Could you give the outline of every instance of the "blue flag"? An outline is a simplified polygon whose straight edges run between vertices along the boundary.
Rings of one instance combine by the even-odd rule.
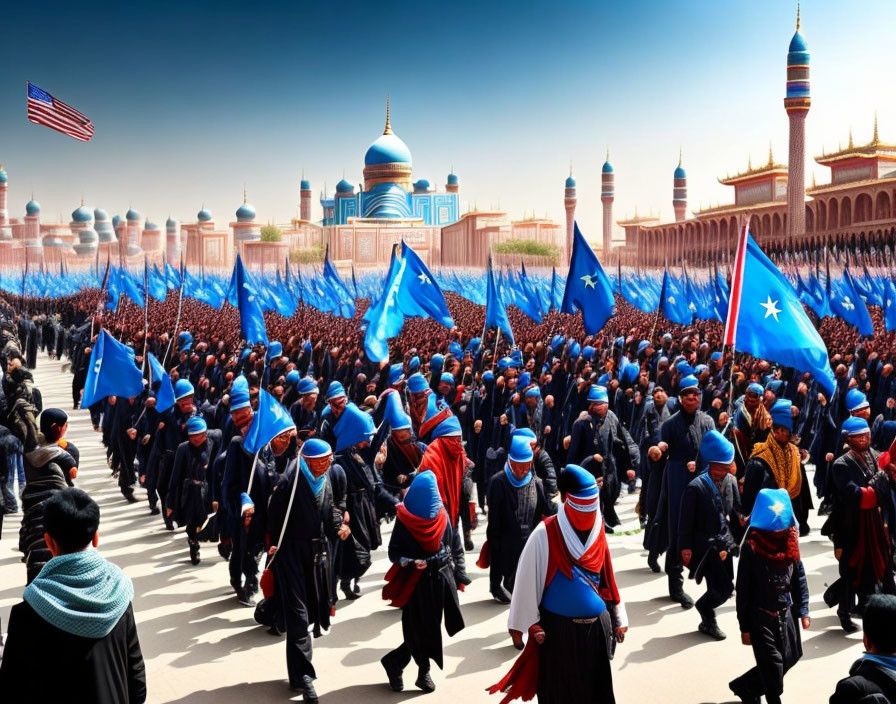
[[[505,305],[499,294],[491,264],[491,260],[489,259],[487,272],[486,297],[485,329],[496,328],[505,333],[510,344],[514,344],[514,339]]]
[[[145,307],[144,297],[132,275],[125,269],[119,267],[118,272],[119,292],[124,294],[141,308]]]
[[[863,336],[873,335],[873,325],[867,307],[857,286],[848,268],[843,270],[843,276],[837,284],[832,284],[831,289],[830,306],[833,313],[858,329],[859,333]]]
[[[887,279],[882,282],[884,287],[884,309],[886,330],[889,332],[896,330],[896,287],[892,279]]]
[[[156,395],[156,410],[161,413],[174,406],[175,400],[173,388],[169,374],[165,371],[163,366],[152,352],[148,352],[147,355],[150,366],[150,375],[151,386],[158,382],[158,387],[155,391]]]
[[[350,318],[354,316],[355,312],[355,303],[353,295],[339,276],[335,268],[332,264],[327,253],[325,256],[322,280],[327,287],[332,291],[336,298],[338,305],[338,312],[341,317]]]
[[[165,277],[158,269],[155,264],[152,269],[148,269],[145,273],[146,282],[149,295],[159,301],[164,301],[167,294],[167,287]]]
[[[259,392],[258,408],[241,446],[248,453],[254,454],[283,432],[296,427],[287,409],[262,388]]]
[[[238,253],[234,269],[231,287],[235,289],[240,318],[241,336],[250,345],[260,342],[268,346],[268,340],[263,313],[257,297],[257,290],[254,282],[244,267],[240,256]]]
[[[138,396],[143,390],[143,376],[140,369],[136,367],[133,350],[116,340],[103,329],[100,333],[91,353],[81,406],[85,408],[110,395],[120,396],[126,398]]]
[[[614,299],[611,285],[597,257],[581,233],[576,222],[574,229],[574,242],[561,310],[562,312],[573,314],[581,309],[585,333],[596,334],[614,314]]]
[[[689,309],[686,295],[675,278],[666,270],[664,274],[659,302],[662,314],[670,321],[679,324],[690,324],[693,320],[693,311]]]
[[[738,250],[738,258],[741,270],[735,270],[731,290],[725,342],[756,357],[765,359],[809,373],[831,395],[835,389],[835,379],[829,363],[828,351],[817,330],[807,316],[791,284],[767,257],[744,228],[745,246],[742,240]]]

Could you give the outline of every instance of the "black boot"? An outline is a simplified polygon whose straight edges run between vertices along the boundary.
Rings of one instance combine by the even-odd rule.
[[[840,615],[839,618],[842,629],[848,634],[854,633],[858,631],[858,627],[852,620],[849,615]]]
[[[403,691],[404,687],[402,675],[402,669],[397,666],[390,658],[391,652],[381,658],[381,662],[386,672],[390,687],[392,691],[399,692]]]
[[[658,573],[662,570],[658,562],[658,555],[651,551],[648,556],[647,562],[648,566],[653,573]]]
[[[505,588],[499,583],[492,586],[490,592],[496,601],[503,604],[509,604],[511,601],[511,597]]]
[[[219,554],[225,561],[229,561],[232,550],[232,544],[228,543],[220,542],[217,547]]]
[[[198,565],[200,562],[200,547],[198,541],[189,541],[190,560],[193,565]]]
[[[694,605],[694,601],[683,589],[683,584],[680,577],[676,578],[675,575],[669,575],[669,591],[670,599],[680,604],[683,609],[691,609]]]
[[[425,671],[420,669],[418,673],[418,677],[414,685],[426,693],[431,693],[435,691],[435,685],[431,678],[428,670]]]
[[[294,691],[302,692],[304,702],[308,702],[315,703],[319,701],[313,683],[313,678],[307,674],[302,677],[302,683],[296,687],[290,687]]]
[[[468,552],[476,549],[472,540],[472,531],[467,529],[464,533],[464,550]]]
[[[360,595],[361,592],[359,580],[355,578],[354,588],[353,586],[353,591],[356,595]]]
[[[352,589],[350,581],[340,581],[340,587],[344,595],[347,600],[354,600],[358,599],[360,595],[354,592],[354,590]]]

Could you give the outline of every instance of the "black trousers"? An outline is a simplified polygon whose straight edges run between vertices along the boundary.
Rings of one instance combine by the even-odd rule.
[[[699,613],[703,616],[715,618],[714,610],[730,598],[734,591],[733,570],[733,559],[730,555],[723,563],[716,554],[710,554],[706,559],[711,562],[704,573],[707,592],[697,600],[695,605]]]
[[[233,523],[232,532],[232,550],[228,564],[231,585],[236,589],[243,586],[254,591],[258,586],[257,576],[258,564],[256,557],[257,551],[263,547],[263,541],[259,541],[251,528],[247,531],[241,519]]]
[[[751,642],[756,665],[741,676],[730,683],[732,690],[741,696],[759,697],[764,695],[768,704],[780,704],[784,675],[802,656],[800,637],[794,617],[790,611],[781,612],[774,616],[765,612],[755,610],[750,630]]]

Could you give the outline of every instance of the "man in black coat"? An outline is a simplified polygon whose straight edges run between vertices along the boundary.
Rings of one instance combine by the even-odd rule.
[[[24,592],[24,600],[11,609],[7,643],[0,667],[0,688],[5,702],[68,702],[72,704],[142,704],[146,698],[145,669],[131,604],[134,592],[132,583],[117,567],[108,562],[94,549],[98,543],[99,507],[84,491],[68,488],[58,492],[46,502],[44,520],[48,546],[54,557],[47,563],[39,576]]]
[[[896,702],[896,596],[881,594],[869,597],[863,620],[865,655],[854,663],[850,670],[850,676],[839,681],[833,694],[830,698],[830,704],[869,704],[873,702],[880,704]]]

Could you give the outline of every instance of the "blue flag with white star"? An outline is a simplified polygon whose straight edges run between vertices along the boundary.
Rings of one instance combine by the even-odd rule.
[[[614,299],[611,285],[597,257],[581,233],[576,222],[574,226],[574,238],[572,254],[561,308],[561,312],[573,314],[581,309],[586,334],[596,334],[614,314]]]
[[[291,429],[295,429],[295,425],[289,413],[280,402],[262,388],[259,392],[258,407],[251,424],[243,440],[242,449],[253,455],[280,434]]]
[[[729,326],[734,315],[736,323],[736,349],[776,363],[810,373],[829,394],[834,393],[835,381],[830,365],[828,351],[817,330],[806,314],[791,284],[762,251],[748,233],[746,245],[742,273],[734,272],[738,282],[733,281],[730,301]]]
[[[670,321],[679,324],[690,324],[693,320],[693,311],[689,308],[686,294],[675,277],[665,270],[663,278],[659,302],[662,314]]]
[[[111,395],[129,398],[139,395],[143,390],[143,376],[140,369],[135,364],[134,350],[114,339],[104,328],[100,333],[92,350],[81,404],[82,408],[87,408],[99,400]]]
[[[505,304],[499,292],[491,264],[491,259],[489,259],[487,272],[486,297],[485,329],[497,328],[505,334],[510,344],[514,344],[514,339],[510,323]]]
[[[866,305],[859,289],[848,268],[843,271],[843,277],[831,286],[830,307],[834,315],[841,317],[844,321],[857,328],[862,336],[873,335],[873,325]]]
[[[241,336],[250,345],[260,342],[268,346],[268,339],[263,314],[258,298],[258,293],[255,282],[243,265],[240,255],[237,255],[231,283],[231,289],[236,296],[240,316]]]

